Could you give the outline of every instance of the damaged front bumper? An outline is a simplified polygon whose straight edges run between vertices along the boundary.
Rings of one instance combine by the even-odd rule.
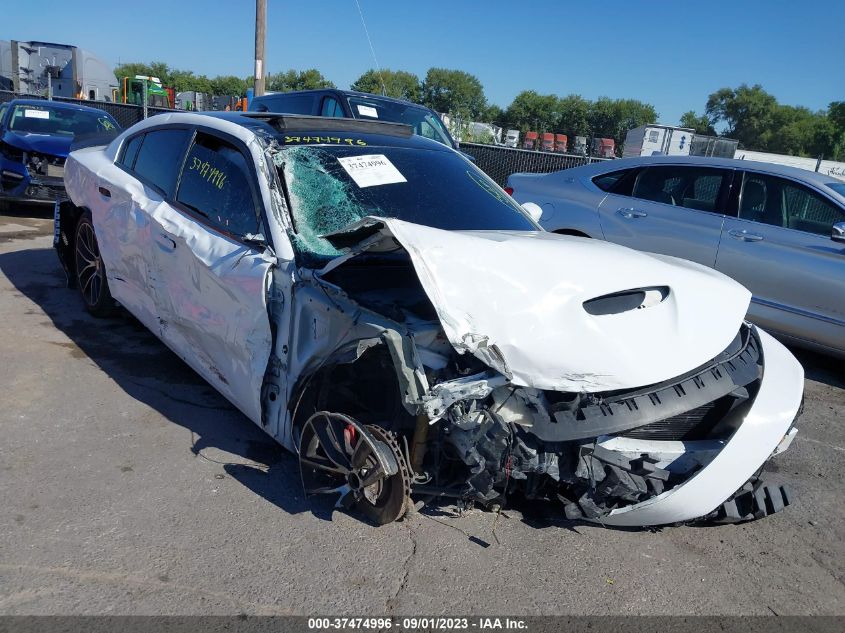
[[[770,456],[785,451],[797,431],[794,425],[800,411],[803,389],[803,370],[793,356],[768,334],[744,325],[735,341],[714,361],[673,381],[635,391],[598,394],[564,394],[514,387],[488,375],[443,383],[434,388],[422,407],[430,418],[439,415],[439,452],[466,469],[452,481],[463,481],[464,499],[500,506],[507,494],[519,489],[528,497],[560,500],[566,517],[616,526],[652,526],[698,520],[736,522],[768,515],[790,504],[788,490],[765,485],[757,475]]]
[[[744,486],[773,454],[783,452],[797,433],[794,424],[802,403],[804,375],[803,368],[784,346],[765,332],[757,330],[763,355],[766,360],[765,371],[753,402],[736,430],[718,451],[709,463],[686,481],[663,493],[636,504],[616,509],[598,519],[605,525],[622,526],[643,526],[668,524],[693,520],[710,515]]]

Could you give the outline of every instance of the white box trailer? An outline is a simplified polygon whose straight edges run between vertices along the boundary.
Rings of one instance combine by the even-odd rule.
[[[817,172],[841,180],[845,180],[845,163],[841,162],[826,160],[820,160],[816,158],[800,157],[763,152],[759,152],[746,150],[737,150],[734,156],[735,159],[754,161],[784,165]]]
[[[694,129],[650,124],[628,130],[624,144],[623,157],[662,155],[684,156],[689,155],[692,142],[695,133]]]

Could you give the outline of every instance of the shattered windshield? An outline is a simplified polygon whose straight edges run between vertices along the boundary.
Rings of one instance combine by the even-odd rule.
[[[300,251],[320,259],[341,254],[322,237],[366,216],[390,217],[446,230],[537,230],[517,204],[481,171],[454,152],[379,146],[312,145],[287,147],[276,155],[275,161],[286,184],[296,232],[294,239]]]

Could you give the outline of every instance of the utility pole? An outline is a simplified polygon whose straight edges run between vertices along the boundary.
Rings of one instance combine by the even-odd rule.
[[[254,95],[256,97],[264,95],[265,91],[264,65],[266,30],[266,0],[256,0],[255,46],[255,68]]]

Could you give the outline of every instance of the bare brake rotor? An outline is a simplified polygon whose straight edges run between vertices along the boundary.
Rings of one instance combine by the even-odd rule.
[[[349,509],[354,507],[374,523],[382,525],[396,520],[404,515],[410,498],[410,471],[394,434],[376,425],[362,425],[351,417],[342,414],[322,411],[313,414],[303,426],[299,444],[299,463],[305,495],[335,493],[340,495],[337,506]]]

